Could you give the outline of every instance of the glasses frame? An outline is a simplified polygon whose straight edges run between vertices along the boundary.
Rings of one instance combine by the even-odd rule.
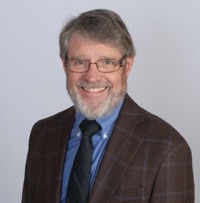
[[[101,59],[97,61],[94,63],[92,63],[88,60],[82,60],[84,61],[88,61],[89,63],[88,62],[88,66],[87,70],[83,71],[75,71],[71,70],[69,64],[68,66],[68,61],[72,60],[70,61],[77,60],[75,59],[68,59],[67,55],[65,61],[64,65],[67,70],[71,72],[78,73],[84,73],[89,71],[91,66],[91,64],[95,64],[98,71],[102,73],[110,73],[118,71],[119,69],[125,65],[125,63],[124,62],[127,56],[125,55],[118,60],[119,66],[116,70],[112,71],[104,72],[105,71],[100,71],[99,69],[98,62],[101,61],[105,60],[106,59]]]

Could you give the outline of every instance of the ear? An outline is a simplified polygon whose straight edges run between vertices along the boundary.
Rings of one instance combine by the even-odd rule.
[[[128,77],[132,69],[132,68],[134,61],[134,57],[132,56],[128,57],[126,59],[126,65],[125,70],[127,77]]]
[[[63,68],[65,73],[66,75],[67,73],[67,71],[64,60],[62,59],[61,58]]]

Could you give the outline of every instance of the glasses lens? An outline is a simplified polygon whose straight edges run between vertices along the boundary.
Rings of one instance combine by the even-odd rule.
[[[75,72],[84,72],[88,71],[89,63],[89,61],[85,60],[75,59],[73,60],[69,60],[69,70]]]
[[[98,70],[101,72],[113,72],[119,69],[119,62],[115,60],[111,59],[106,59],[104,60],[99,60],[97,63],[98,66]]]

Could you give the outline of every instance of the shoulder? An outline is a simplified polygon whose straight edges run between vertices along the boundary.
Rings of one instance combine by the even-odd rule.
[[[191,164],[191,151],[190,147],[184,137],[170,124],[161,118],[153,114],[142,108],[138,105],[129,97],[126,99],[122,108],[122,114],[127,116],[122,116],[123,120],[120,121],[120,126],[130,126],[128,130],[129,132],[129,139],[134,141],[135,139],[141,143],[139,152],[138,154],[142,155],[138,157],[144,156],[144,152],[148,152],[149,162],[161,163],[163,159],[169,160],[169,158],[175,160],[183,161],[183,158]]]
[[[67,109],[50,116],[42,119],[38,121],[33,125],[33,129],[35,128],[39,128],[52,127],[52,128],[56,126],[57,125],[59,125],[62,120],[66,120],[68,118],[72,118],[74,116],[75,112],[74,106],[71,107]]]
[[[165,142],[173,145],[179,142],[183,142],[186,143],[186,142],[182,135],[170,124],[158,116],[153,114],[146,110],[141,107],[137,104],[127,95],[124,104],[122,108],[122,114],[125,114],[127,118],[127,114],[130,118],[125,120],[127,121],[125,122],[136,122],[137,130],[140,132],[146,133],[146,141],[157,142],[155,141],[161,142]]]
[[[37,143],[45,143],[45,140],[52,135],[56,135],[58,138],[58,136],[63,129],[71,128],[72,124],[73,126],[75,111],[74,107],[71,107],[67,109],[56,114],[40,120],[36,122],[33,126],[30,134],[29,143],[29,147],[30,149],[35,146],[40,144]]]

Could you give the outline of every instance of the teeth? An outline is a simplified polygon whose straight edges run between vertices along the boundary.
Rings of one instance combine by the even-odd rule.
[[[106,87],[102,87],[100,88],[83,88],[85,91],[90,92],[100,92],[106,89]]]

